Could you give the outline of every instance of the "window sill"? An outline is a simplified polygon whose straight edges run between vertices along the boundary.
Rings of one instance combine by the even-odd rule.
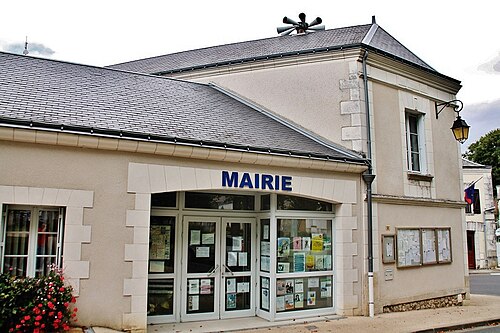
[[[410,180],[421,181],[432,182],[434,176],[427,174],[426,175],[412,172],[408,172],[407,175],[408,179]]]

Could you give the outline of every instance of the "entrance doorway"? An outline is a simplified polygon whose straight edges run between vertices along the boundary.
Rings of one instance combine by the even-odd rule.
[[[183,220],[181,308],[181,321],[193,321],[255,316],[255,250],[252,245],[256,243],[255,218],[248,218],[185,216]]]
[[[476,263],[475,256],[475,247],[474,236],[475,232],[473,231],[468,230],[467,233],[467,243],[468,263],[468,268],[470,269],[474,269],[476,268],[475,263]]]

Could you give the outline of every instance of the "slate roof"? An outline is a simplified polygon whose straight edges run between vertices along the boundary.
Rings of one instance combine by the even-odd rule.
[[[487,166],[482,164],[471,161],[464,158],[462,158],[462,162],[463,168],[478,168],[491,169],[491,166]]]
[[[362,46],[379,52],[429,71],[437,73],[435,70],[406,48],[377,24],[369,24],[333,29],[306,34],[282,36],[217,46],[181,52],[107,66],[111,68],[143,73],[158,74],[188,70],[232,63],[244,62],[275,57],[279,57],[301,53],[319,52],[338,49]]]
[[[322,144],[228,96],[208,85],[188,82],[160,77],[43,59],[0,52],[0,124],[32,124],[37,127],[69,130],[88,133],[92,130],[94,134],[122,135],[128,137],[180,142],[229,147],[254,151],[266,151],[298,155],[309,155],[348,161],[362,162],[361,158],[350,151],[334,144],[330,146]]]

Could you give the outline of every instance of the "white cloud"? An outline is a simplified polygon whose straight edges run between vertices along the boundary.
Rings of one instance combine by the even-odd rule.
[[[499,54],[489,61],[485,63],[480,65],[477,70],[483,71],[487,73],[494,74],[500,74],[500,51]]]

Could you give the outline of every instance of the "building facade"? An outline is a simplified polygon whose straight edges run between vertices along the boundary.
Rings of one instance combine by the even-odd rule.
[[[461,83],[441,74],[413,54],[375,23],[366,25],[218,46],[100,68],[1,53],[0,115],[2,234],[2,271],[12,267],[20,275],[43,274],[44,263],[61,262],[78,295],[80,323],[143,332],[148,324],[257,316],[271,321],[328,314],[363,315],[390,311],[417,303],[422,306],[443,298],[459,303],[468,292],[468,279],[460,150],[449,129],[455,115],[447,108],[437,119],[434,104],[455,99]],[[49,221],[52,244],[43,251],[37,248],[38,227]],[[369,195],[364,179],[367,174],[376,175]]]
[[[495,206],[493,193],[492,176],[492,167],[470,161],[463,159],[463,174],[465,187],[474,185],[474,193],[472,203],[467,205],[465,210],[466,214],[467,245],[468,265],[469,269],[478,269],[493,268],[497,267],[496,234],[497,224],[495,220]]]

